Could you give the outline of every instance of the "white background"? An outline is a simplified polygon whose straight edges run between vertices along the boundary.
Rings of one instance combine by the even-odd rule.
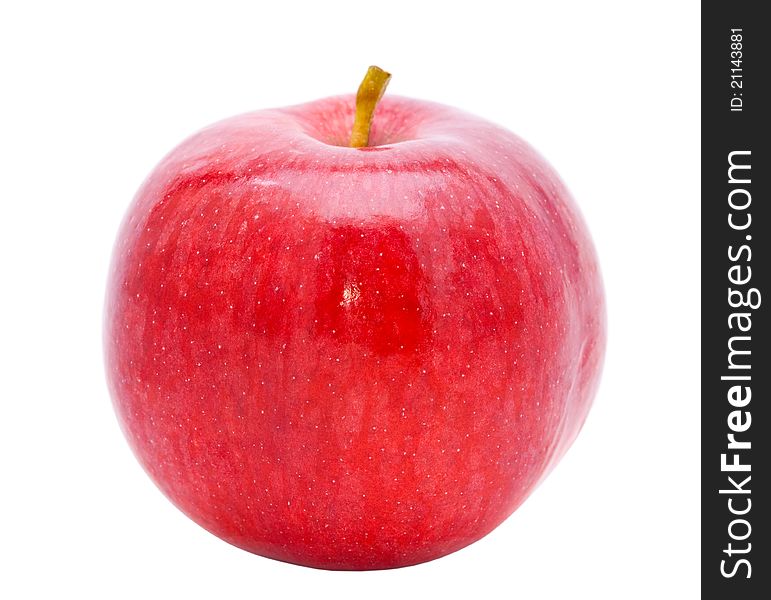
[[[418,2],[219,2],[15,2],[0,8],[0,124],[0,486],[0,596],[7,598],[626,598],[696,598],[699,588],[699,414],[698,395],[699,317],[699,5],[695,2]],[[378,64],[394,73],[389,92],[452,104],[506,126],[534,144],[560,172],[577,199],[592,230],[603,267],[609,306],[609,345],[602,387],[583,433],[557,469],[507,522],[480,542],[439,561],[397,571],[354,573],[317,571],[263,559],[227,545],[189,521],[158,492],[135,461],[117,426],[104,382],[101,349],[101,313],[108,260],[117,226],[136,188],[161,156],[194,130],[232,114],[354,91],[368,64]]]

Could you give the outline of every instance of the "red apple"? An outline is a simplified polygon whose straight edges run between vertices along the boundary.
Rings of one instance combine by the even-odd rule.
[[[333,569],[381,569],[415,564],[449,554],[484,536],[514,511],[565,452],[583,424],[597,384],[605,343],[603,291],[590,236],[567,190],[547,163],[520,138],[486,121],[442,105],[390,96],[378,103],[368,147],[348,147],[356,103],[352,95],[281,109],[259,111],[225,120],[192,136],[164,158],[138,191],[117,237],[107,294],[105,343],[108,381],[121,425],[138,459],[161,490],[192,519],[226,541],[260,555],[309,566]]]

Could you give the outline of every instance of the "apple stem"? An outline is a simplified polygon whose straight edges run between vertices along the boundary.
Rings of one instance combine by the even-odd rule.
[[[349,146],[356,148],[368,146],[370,130],[375,109],[379,101],[382,97],[392,75],[376,66],[370,66],[358,90],[356,98],[356,112]]]

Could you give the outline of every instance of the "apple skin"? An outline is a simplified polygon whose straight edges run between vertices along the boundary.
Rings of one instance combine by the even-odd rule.
[[[167,155],[139,189],[118,234],[108,285],[105,320],[106,371],[118,419],[137,458],[161,490],[194,521],[226,541],[259,555],[317,568],[355,570],[393,568],[427,561],[460,549],[487,534],[516,509],[570,446],[586,418],[598,381],[605,344],[604,297],[592,240],[568,192],[550,166],[520,138],[486,121],[442,105],[386,95],[378,106],[368,148],[346,148],[354,113],[354,96],[341,96],[283,109],[260,111],[231,118],[200,131]]]

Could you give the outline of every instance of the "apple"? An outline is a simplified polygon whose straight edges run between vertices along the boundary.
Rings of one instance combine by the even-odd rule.
[[[524,141],[498,126],[447,106],[400,97],[381,97],[388,78],[372,69],[357,95],[335,97],[281,109],[263,110],[227,119],[193,135],[164,158],[140,188],[122,224],[114,250],[106,298],[105,345],[107,379],[119,422],[138,460],[165,495],[194,521],[229,543],[263,556],[317,568],[352,570],[392,568],[420,563],[451,553],[483,537],[509,516],[560,459],[581,428],[595,393],[605,347],[604,296],[592,241],[575,204],[553,169]]]

